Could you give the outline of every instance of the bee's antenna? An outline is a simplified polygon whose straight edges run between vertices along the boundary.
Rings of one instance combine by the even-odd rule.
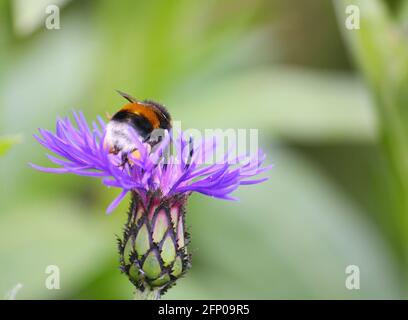
[[[121,96],[127,100],[132,103],[139,103],[141,102],[137,99],[131,96],[130,95],[119,90],[116,90]]]

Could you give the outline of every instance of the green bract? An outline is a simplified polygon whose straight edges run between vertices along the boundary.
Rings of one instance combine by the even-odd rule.
[[[190,268],[190,256],[187,252],[188,235],[185,229],[185,196],[163,197],[157,193],[149,193],[146,199],[142,199],[137,193],[132,192],[132,201],[122,239],[119,240],[119,248],[121,269],[139,291],[157,291],[161,294],[171,286],[181,276]]]

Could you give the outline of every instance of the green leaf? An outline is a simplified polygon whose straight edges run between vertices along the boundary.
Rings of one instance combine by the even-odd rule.
[[[401,78],[406,73],[407,67],[407,60],[408,46],[405,40],[405,35],[402,28],[393,19],[384,1],[378,0],[339,0],[334,2],[336,5],[340,29],[343,33],[344,37],[347,41],[355,59],[365,75],[368,82],[376,89],[380,91],[380,86],[389,85]],[[355,5],[359,7],[360,11],[360,29],[354,30],[347,30],[344,25],[346,17],[345,8],[349,5]]]
[[[356,5],[360,8],[361,16],[360,29],[351,31],[342,29],[352,54],[370,87],[373,97],[375,98],[379,122],[381,138],[387,158],[393,170],[394,185],[399,188],[396,192],[398,198],[396,202],[398,206],[395,222],[396,228],[395,232],[404,237],[401,241],[405,246],[408,242],[408,223],[406,219],[408,212],[408,164],[406,160],[408,156],[408,113],[406,108],[408,101],[408,45],[406,39],[406,27],[395,17],[391,13],[386,3],[379,0],[340,0],[335,2],[339,18],[339,24],[342,25],[344,20],[344,8],[351,4]],[[403,249],[406,258],[408,262],[407,250]]]

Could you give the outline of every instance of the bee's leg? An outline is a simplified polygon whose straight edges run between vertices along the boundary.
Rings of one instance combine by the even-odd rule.
[[[127,153],[123,153],[121,154],[121,158],[122,162],[117,166],[120,167],[124,168],[125,164],[129,162],[128,154]]]
[[[123,153],[121,154],[121,158],[122,162],[121,163],[118,167],[123,167],[124,169],[125,164],[129,164],[131,167],[134,163],[132,160],[132,158],[139,160],[141,157],[140,151],[136,149],[131,152],[130,151],[131,157],[129,157],[129,153]]]
[[[150,134],[148,135],[144,138],[142,143],[148,143],[151,137]]]

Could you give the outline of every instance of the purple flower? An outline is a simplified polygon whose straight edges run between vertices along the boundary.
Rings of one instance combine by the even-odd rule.
[[[58,168],[46,168],[31,164],[32,168],[51,173],[70,173],[101,178],[105,186],[123,189],[107,210],[109,214],[130,191],[131,202],[122,237],[118,246],[121,270],[135,286],[140,297],[156,299],[174,284],[191,267],[191,260],[187,248],[189,236],[185,226],[185,208],[188,195],[195,191],[216,198],[234,200],[231,193],[241,185],[255,184],[267,180],[257,176],[271,167],[261,167],[266,156],[260,151],[252,155],[234,155],[234,147],[223,153],[223,145],[218,137],[214,136],[204,139],[194,139],[182,132],[169,132],[165,131],[161,141],[152,148],[148,143],[144,143],[135,133],[130,132],[138,152],[124,155],[111,153],[105,143],[106,124],[101,117],[89,127],[83,114],[74,112],[74,116],[77,126],[75,127],[68,118],[57,120],[55,134],[43,129],[39,129],[38,142],[58,156],[46,155]]]
[[[106,123],[98,116],[98,122],[93,122],[90,128],[82,112],[73,112],[77,127],[67,118],[57,120],[55,134],[47,130],[39,129],[39,135],[34,135],[38,142],[61,158],[47,154],[47,157],[59,168],[47,168],[29,164],[34,168],[41,171],[53,173],[70,173],[101,178],[105,186],[121,188],[123,190],[107,209],[108,213],[112,212],[129,191],[135,191],[144,199],[149,192],[160,192],[163,197],[171,196],[184,193],[189,194],[195,191],[213,197],[222,199],[235,200],[230,194],[241,185],[255,184],[267,180],[267,178],[253,178],[271,167],[260,167],[266,156],[260,151],[255,156],[241,155],[232,159],[226,154],[222,161],[214,161],[219,142],[217,137],[195,141],[181,132],[177,136],[170,133],[165,135],[163,140],[155,150],[149,152],[150,148],[135,135],[135,139],[140,155],[139,159],[133,158],[123,166],[120,155],[110,154],[103,145]],[[177,153],[169,154],[168,149],[172,149]]]

